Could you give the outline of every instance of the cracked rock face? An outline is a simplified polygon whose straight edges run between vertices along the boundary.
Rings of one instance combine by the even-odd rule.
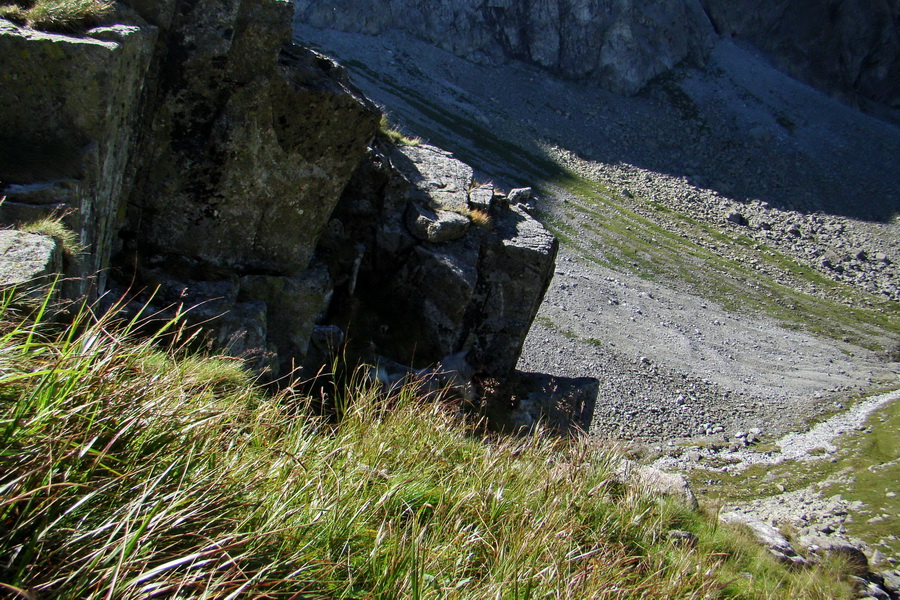
[[[151,82],[150,104],[152,112],[140,158],[139,179],[130,199],[129,222],[143,251],[173,253],[212,265],[250,272],[295,274],[305,270],[316,242],[348,178],[357,165],[376,130],[379,116],[374,107],[349,87],[340,70],[326,58],[299,47],[282,47],[290,40],[290,3],[232,1],[219,3],[185,3],[162,28],[168,41],[159,60],[159,77]]]
[[[347,332],[359,347],[374,346],[377,353],[404,364],[423,366],[437,363],[446,356],[464,351],[479,373],[502,378],[512,373],[529,329],[552,276],[558,245],[556,239],[529,215],[487,186],[474,187],[473,170],[437,147],[424,146],[375,147],[346,190],[320,249],[328,258],[336,286],[330,320]],[[473,225],[464,211],[475,209],[489,210],[490,222],[483,227]],[[334,273],[347,273],[355,268],[356,277],[334,277]],[[354,243],[360,244],[360,251],[346,251]]]
[[[375,35],[393,29],[411,33],[457,55],[479,61],[499,62],[509,57],[526,61],[568,78],[595,80],[612,92],[629,95],[640,91],[649,81],[687,59],[702,62],[716,35],[742,40],[760,49],[779,69],[850,104],[889,120],[900,121],[900,7],[890,0],[778,0],[762,3],[744,0],[532,0],[390,0],[379,2],[357,0],[295,0],[298,21],[313,26]]]
[[[37,32],[0,19],[0,105],[8,109],[0,111],[0,196],[8,199],[0,209],[0,222],[11,224],[34,221],[51,214],[61,214],[71,211],[65,223],[78,234],[82,245],[96,250],[70,265],[65,274],[78,284],[76,294],[88,293],[90,278],[97,274],[97,287],[103,287],[118,224],[121,195],[129,183],[126,166],[135,143],[134,126],[138,116],[142,81],[150,62],[157,29],[146,25],[117,25],[94,28],[79,36]]]
[[[0,22],[0,47],[15,50],[16,58],[0,64],[0,78],[17,83],[0,87],[0,98],[29,105],[0,118],[0,141],[20,140],[0,147],[37,149],[33,156],[0,154],[0,193],[10,198],[0,218],[20,222],[59,206],[73,209],[85,249],[85,274],[111,263],[113,298],[145,293],[129,310],[149,310],[159,321],[184,311],[186,324],[203,330],[199,342],[247,359],[251,367],[272,377],[302,364],[316,373],[334,344],[347,340],[408,365],[431,366],[462,355],[483,375],[501,379],[512,372],[553,271],[558,242],[539,223],[489,186],[475,187],[472,167],[431,146],[394,146],[377,134],[381,112],[350,85],[344,70],[325,56],[290,43],[292,4],[285,0],[164,1],[155,3],[133,0],[114,17],[134,24],[98,28],[81,37],[40,34]],[[21,234],[9,247],[21,249],[32,238]],[[29,55],[42,67],[30,70]]]

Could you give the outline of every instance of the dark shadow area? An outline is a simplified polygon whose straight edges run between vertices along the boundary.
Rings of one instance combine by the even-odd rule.
[[[83,159],[85,154],[83,146],[64,139],[55,140],[51,143],[41,143],[30,139],[26,140],[0,136],[0,191],[7,184],[23,184],[77,178],[81,176]]]
[[[686,64],[650,83],[638,96],[626,98],[602,90],[596,84],[560,80],[536,68],[512,61],[500,66],[474,64],[418,41],[394,33],[377,38],[304,28],[303,41],[317,41],[349,66],[356,85],[396,114],[411,132],[447,149],[508,185],[565,175],[547,155],[546,147],[557,147],[585,159],[673,176],[740,202],[759,201],[779,209],[811,213],[822,212],[866,221],[885,222],[900,214],[900,128],[849,107],[775,70],[758,54],[725,41],[718,45],[702,70]]]

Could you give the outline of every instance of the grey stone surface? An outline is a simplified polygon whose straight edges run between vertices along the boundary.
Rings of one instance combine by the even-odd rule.
[[[394,167],[410,185],[407,189],[408,199],[436,210],[464,210],[468,208],[468,190],[472,187],[474,180],[474,172],[470,166],[454,158],[450,153],[433,146],[423,144],[416,146],[398,145],[390,155],[391,162]]]
[[[668,473],[652,467],[635,463],[624,459],[616,471],[624,481],[633,485],[639,489],[663,496],[669,496],[682,502],[693,509],[698,509],[698,502],[688,482],[682,475],[675,473]]]
[[[332,323],[344,329],[361,354],[366,355],[371,344],[379,355],[416,369],[435,364],[447,356],[462,352],[479,373],[503,379],[512,373],[528,330],[551,277],[558,242],[531,216],[505,202],[494,202],[496,192],[490,186],[472,187],[472,169],[440,149],[424,146],[379,146],[355,175],[335,213],[335,222],[320,246],[335,281],[358,282],[351,293],[346,283],[337,286],[330,316]],[[476,227],[464,213],[475,208],[490,211],[490,223]],[[356,277],[338,275],[352,268],[359,270]],[[347,252],[353,243],[361,244],[364,249]],[[471,204],[469,190],[479,199]]]
[[[302,273],[345,183],[361,159],[377,127],[379,115],[373,106],[351,89],[341,69],[326,58],[302,47],[289,47],[291,4],[283,1],[233,0],[220,3],[185,4],[162,30],[169,40],[158,59],[161,76],[153,82],[149,96],[149,115],[138,167],[139,177],[129,204],[129,227],[134,230],[141,250],[175,253],[221,267],[289,274]]]
[[[423,241],[438,243],[452,241],[463,237],[471,222],[469,218],[464,215],[455,212],[439,210],[435,212],[416,203],[411,203],[407,213],[407,225],[414,236]]]
[[[806,559],[799,555],[787,539],[776,529],[767,523],[753,518],[749,518],[741,513],[731,512],[722,514],[718,517],[722,522],[730,524],[741,524],[749,528],[760,543],[766,547],[774,555],[782,561],[789,564],[800,566],[809,563]]]
[[[17,286],[32,287],[44,285],[50,281],[54,275],[61,273],[62,265],[62,255],[57,242],[50,237],[12,230],[0,230],[0,286],[4,287]]]
[[[188,326],[204,329],[197,342],[246,359],[255,370],[283,374],[328,352],[318,344],[310,354],[310,338],[317,331],[368,346],[421,371],[452,355],[464,363],[470,350],[482,370],[496,377],[511,373],[551,273],[557,242],[528,215],[503,203],[491,187],[482,188],[470,206],[474,169],[433,146],[399,146],[377,137],[380,111],[351,86],[344,70],[325,56],[290,43],[292,3],[286,0],[224,0],[220,2],[134,1],[119,5],[116,19],[135,25],[106,24],[77,37],[42,34],[0,22],[0,50],[17,55],[0,66],[0,80],[17,82],[0,88],[0,101],[28,103],[28,109],[0,117],[0,189],[8,199],[0,217],[22,222],[52,211],[73,210],[70,220],[86,249],[81,279],[112,262],[118,289],[130,286],[144,294],[129,310],[144,311],[143,303],[159,311],[154,323],[182,312]],[[475,228],[469,215],[474,207],[492,214]],[[37,61],[40,73],[30,73],[29,55]]]
[[[327,269],[322,265],[316,264],[300,277],[288,277],[253,275],[241,278],[239,300],[246,302],[263,301],[267,308],[267,346],[269,350],[278,354],[282,372],[287,372],[294,366],[298,366],[307,353],[310,339],[319,316],[327,308],[333,290]]]
[[[476,338],[473,348],[477,361],[488,372],[504,377],[513,369],[522,350],[522,346],[552,277],[558,246],[557,240],[538,222],[518,207],[511,207],[494,214],[492,235],[487,238],[481,258],[481,276],[475,300],[473,316],[477,323]]]
[[[792,76],[834,94],[849,103],[895,121],[900,119],[900,8],[889,0],[777,0],[760,4],[749,0],[678,0],[670,3],[651,0],[536,0],[528,3],[503,0],[391,0],[376,3],[359,0],[296,0],[298,21],[312,26],[377,35],[393,29],[411,33],[457,55],[482,62],[497,63],[509,58],[529,61],[564,77],[595,80],[615,93],[634,94],[652,79],[686,60],[702,62],[716,33],[723,39],[733,38],[758,47],[776,66]],[[750,134],[760,140],[769,136],[759,130]]]

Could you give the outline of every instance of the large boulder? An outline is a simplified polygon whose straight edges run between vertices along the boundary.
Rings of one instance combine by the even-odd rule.
[[[166,43],[159,46],[147,85],[141,146],[135,155],[136,180],[128,199],[122,249],[116,260],[122,277],[155,292],[155,301],[165,305],[198,304],[186,316],[187,322],[203,326],[216,347],[248,359],[259,370],[284,373],[304,360],[316,321],[329,304],[332,284],[324,267],[311,263],[315,247],[348,179],[358,165],[377,130],[381,113],[350,85],[343,68],[312,50],[290,45],[292,4],[284,0],[228,0],[221,2],[130,2],[136,11],[159,28]]]
[[[140,175],[129,202],[129,227],[139,252],[176,254],[220,267],[255,273],[297,275],[306,269],[319,236],[349,176],[356,167],[378,126],[379,112],[349,86],[343,71],[328,59],[302,47],[286,46],[290,41],[291,3],[271,0],[230,0],[222,2],[182,2],[171,21],[160,24],[168,41],[158,59],[159,77],[153,82],[138,169]]]
[[[356,270],[354,276],[342,278],[346,283],[337,287],[331,314],[332,323],[343,328],[360,349],[374,347],[378,354],[404,364],[420,367],[436,364],[449,355],[465,352],[472,366],[482,375],[505,379],[513,371],[526,336],[550,280],[558,246],[556,239],[529,215],[489,187],[475,187],[471,168],[433,146],[379,145],[354,178],[335,214],[331,233],[320,248],[334,273]],[[442,218],[453,223],[464,219],[468,226],[453,226],[454,236],[429,237],[429,227],[436,227]],[[363,245],[360,251],[346,253],[350,239]]]
[[[397,361],[406,375],[431,369],[434,381],[456,381],[470,398],[474,373],[502,379],[511,373],[552,273],[558,242],[520,207],[489,186],[475,187],[472,168],[435,147],[397,145],[378,135],[380,112],[351,86],[343,68],[314,51],[290,44],[291,2],[284,0],[161,1],[132,0],[120,5],[117,17],[135,25],[109,25],[76,37],[37,33],[0,21],[1,79],[0,100],[29,106],[0,115],[5,152],[0,158],[0,172],[8,201],[0,210],[11,221],[27,221],[49,212],[71,209],[85,252],[82,276],[111,264],[111,293],[100,300],[105,305],[130,294],[140,298],[127,306],[149,329],[173,315],[182,315],[194,341],[247,359],[253,368],[272,377],[301,365],[317,371],[334,345],[347,341],[361,355],[379,354]]]

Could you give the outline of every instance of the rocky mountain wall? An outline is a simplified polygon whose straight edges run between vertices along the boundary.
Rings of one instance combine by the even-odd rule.
[[[711,26],[698,0],[389,0],[384,2],[296,0],[298,19],[313,26],[376,34],[395,28],[417,35],[459,55],[475,59],[495,61],[510,57],[534,63],[566,77],[593,79],[611,91],[626,94],[636,93],[651,79],[687,59],[701,61],[713,34]]]
[[[732,37],[758,47],[780,70],[879,116],[896,119],[900,108],[900,4],[894,0],[774,0],[763,3],[740,0],[402,0],[375,2],[354,0],[295,0],[298,20],[315,27],[374,34],[393,29],[414,34],[460,56],[476,60],[500,61],[506,58],[522,59],[569,78],[597,80],[605,89],[624,94],[636,93],[655,77],[685,60],[701,61],[716,35]]]
[[[722,35],[745,40],[764,52],[780,70],[815,87],[831,92],[847,103],[860,107],[879,116],[900,119],[900,2],[892,0],[774,0],[762,3],[740,0],[701,0],[718,32]]]

